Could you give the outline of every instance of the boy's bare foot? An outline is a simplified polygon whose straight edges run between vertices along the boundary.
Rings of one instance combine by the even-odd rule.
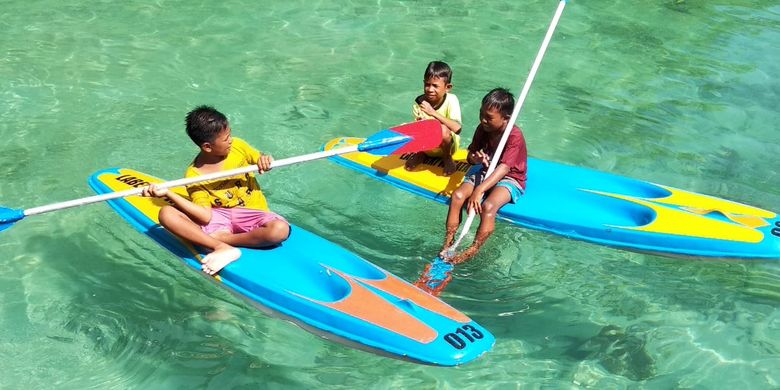
[[[232,247],[226,245],[225,248],[218,249],[205,256],[202,261],[202,271],[210,275],[214,275],[230,263],[240,258],[241,252],[238,248]]]
[[[442,247],[438,254],[438,256],[441,260],[448,261],[454,256],[456,255],[456,248],[452,247],[452,241],[454,241],[455,240],[450,240],[450,244]]]
[[[453,174],[457,169],[457,167],[453,160],[445,158],[442,162],[443,162],[443,172],[445,176],[449,176]]]
[[[453,264],[458,264],[463,262],[467,260],[474,255],[468,256],[465,252],[456,255],[450,258],[449,261]]]
[[[414,153],[406,162],[405,164],[405,168],[408,172],[409,171],[413,170],[418,165],[423,162],[425,157],[424,153],[416,152],[418,153]]]
[[[439,257],[444,260],[446,260],[453,255],[451,254],[450,248],[454,242],[456,233],[457,233],[458,226],[450,226],[446,228],[445,238],[443,245],[439,253]]]
[[[470,259],[476,255],[479,251],[481,244],[478,245],[474,244],[459,254],[455,255],[448,259],[448,263],[449,262],[454,265],[462,263]]]

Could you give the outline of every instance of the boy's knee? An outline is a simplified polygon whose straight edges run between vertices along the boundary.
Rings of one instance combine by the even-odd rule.
[[[176,218],[178,211],[175,207],[168,205],[164,205],[158,213],[158,219],[161,225],[165,226],[169,226],[174,217]]]
[[[459,190],[456,190],[452,193],[451,198],[451,202],[462,203],[464,202],[466,198],[465,193]]]
[[[290,234],[291,229],[289,224],[285,222],[281,221],[276,221],[268,226],[269,230],[269,241],[271,241],[278,244],[288,239]]]
[[[446,126],[442,126],[442,143],[450,144],[452,141],[452,134],[450,130]]]
[[[482,217],[485,218],[489,218],[494,219],[498,210],[498,208],[495,203],[487,201],[485,201],[482,205]]]

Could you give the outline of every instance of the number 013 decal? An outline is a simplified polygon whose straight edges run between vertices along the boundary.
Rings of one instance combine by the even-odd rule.
[[[455,348],[460,350],[467,346],[467,342],[472,343],[483,338],[484,334],[482,332],[470,325],[465,325],[458,328],[455,332],[451,333],[447,333],[444,338],[447,342]]]

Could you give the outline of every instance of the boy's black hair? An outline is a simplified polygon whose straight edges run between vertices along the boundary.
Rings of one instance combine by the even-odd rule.
[[[201,146],[207,142],[213,142],[218,134],[229,126],[226,116],[211,106],[203,105],[197,107],[188,113],[186,117],[186,131],[188,135],[196,145]]]
[[[452,76],[452,70],[448,64],[440,61],[431,61],[428,65],[425,71],[424,78],[424,82],[432,78],[439,78],[445,81],[446,84],[451,84]]]
[[[495,88],[485,95],[482,101],[482,108],[487,109],[497,109],[503,117],[510,117],[514,108],[515,103],[513,94],[504,88]]]

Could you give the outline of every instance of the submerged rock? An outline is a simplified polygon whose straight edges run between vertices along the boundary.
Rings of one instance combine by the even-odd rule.
[[[569,355],[582,359],[597,359],[603,367],[612,374],[619,375],[635,381],[647,380],[655,375],[654,361],[646,351],[644,339],[626,332],[621,328],[613,325],[609,325],[602,328],[597,335],[587,340],[582,344],[569,351]]]
[[[312,119],[330,119],[330,112],[323,108],[313,104],[307,103],[301,103],[292,106],[289,110],[287,114],[287,120]]]

